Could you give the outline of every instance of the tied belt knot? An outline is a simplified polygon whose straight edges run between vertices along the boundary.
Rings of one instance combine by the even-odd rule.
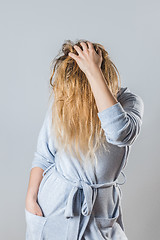
[[[75,216],[74,211],[74,203],[76,198],[77,190],[78,192],[81,188],[83,190],[84,198],[83,205],[82,203],[81,209],[81,213],[85,216],[91,215],[94,204],[96,199],[97,193],[97,189],[100,188],[105,188],[113,186],[118,187],[116,186],[121,185],[125,183],[126,179],[126,177],[123,183],[119,183],[118,184],[117,179],[111,182],[104,183],[100,184],[91,184],[81,179],[75,182],[69,181],[74,185],[69,195],[65,211],[65,217],[67,218],[71,218]],[[125,176],[124,173],[121,170],[121,172],[125,178]],[[119,189],[121,192],[120,188]]]

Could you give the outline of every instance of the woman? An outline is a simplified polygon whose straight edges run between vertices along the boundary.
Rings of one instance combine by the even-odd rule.
[[[50,103],[43,124],[38,137],[37,149],[35,152],[31,168],[28,189],[26,197],[25,214],[27,226],[26,235],[26,240],[39,240],[43,239],[48,240],[98,240],[100,239],[127,240],[123,223],[121,199],[122,195],[120,187],[126,181],[119,182],[117,179],[121,172],[124,178],[123,170],[127,161],[130,148],[137,138],[141,128],[144,109],[144,104],[141,97],[130,91],[128,87],[120,87],[118,84],[119,73],[116,67],[110,59],[106,50],[101,44],[92,43],[88,41],[77,41],[75,45],[72,41],[66,41],[62,47],[62,56],[56,57],[52,63],[52,71],[50,81],[52,88],[50,99]]]

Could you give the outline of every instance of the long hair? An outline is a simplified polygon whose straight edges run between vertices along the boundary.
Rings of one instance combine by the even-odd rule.
[[[97,151],[103,147],[108,151],[106,138],[97,114],[98,112],[94,96],[87,78],[83,71],[79,67],[75,60],[68,55],[69,52],[77,53],[73,46],[76,44],[78,46],[83,50],[80,44],[81,41],[87,43],[86,40],[79,40],[75,42],[68,40],[66,40],[63,44],[57,56],[52,60],[51,65],[50,88],[51,86],[50,100],[53,96],[54,100],[52,106],[52,132],[56,141],[56,147],[58,151],[64,150],[74,157],[78,159],[80,163],[89,161],[93,164],[95,159],[97,164],[96,150]],[[117,100],[117,93],[120,88],[118,84],[118,79],[120,79],[120,75],[116,67],[109,57],[108,53],[102,45],[97,43],[92,43],[94,48],[97,53],[97,47],[101,48],[103,58],[101,66],[102,72],[105,78],[105,81],[113,95]]]

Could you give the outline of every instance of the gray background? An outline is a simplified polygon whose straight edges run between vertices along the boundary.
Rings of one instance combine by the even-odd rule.
[[[25,239],[25,221],[24,216],[25,198],[29,177],[29,171],[37,141],[38,134],[46,111],[49,91],[50,62],[58,52],[65,39],[75,40],[80,38],[103,44],[120,72],[123,86],[127,86],[134,92],[143,98],[145,106],[143,124],[140,135],[132,147],[128,162],[125,171],[127,178],[126,184],[122,186],[123,198],[122,202],[125,228],[129,240],[157,239],[160,234],[159,221],[160,210],[159,205],[159,155],[158,140],[160,115],[159,111],[159,78],[160,74],[159,59],[160,47],[159,18],[159,11],[160,5],[159,1],[144,1],[140,0],[132,1],[121,0],[113,1],[104,0],[100,1],[14,1],[1,1],[0,12],[1,37],[0,52],[1,108],[0,140],[1,152],[1,183],[0,211],[1,215],[0,222],[0,239]]]

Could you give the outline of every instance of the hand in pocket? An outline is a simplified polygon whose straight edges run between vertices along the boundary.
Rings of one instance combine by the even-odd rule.
[[[27,200],[26,203],[26,207],[25,205],[26,210],[30,212],[35,215],[42,216],[43,216],[42,210],[41,209],[39,205],[36,200],[32,200],[34,199],[30,200]]]

